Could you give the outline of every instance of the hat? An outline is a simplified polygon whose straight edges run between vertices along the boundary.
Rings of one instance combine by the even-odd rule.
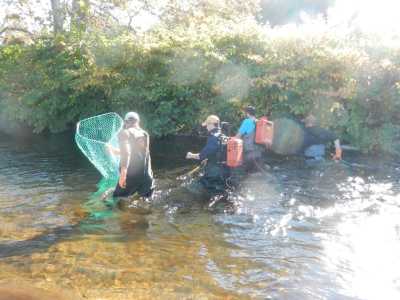
[[[214,124],[219,125],[220,121],[219,117],[215,115],[209,115],[206,119],[202,124],[202,126],[206,126],[208,124]]]
[[[255,115],[256,111],[254,106],[249,106],[251,105],[247,106],[245,109],[245,112],[253,116]]]
[[[128,112],[125,116],[124,120],[126,121],[131,120],[139,121],[140,119],[139,115],[135,112]]]

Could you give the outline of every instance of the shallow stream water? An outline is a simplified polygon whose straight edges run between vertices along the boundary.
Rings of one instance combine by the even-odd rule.
[[[243,182],[240,192],[232,198],[232,203],[218,203],[213,206],[174,192],[183,181],[175,179],[195,167],[183,159],[186,150],[199,150],[201,142],[185,138],[166,139],[153,142],[152,154],[158,189],[153,203],[123,202],[119,205],[106,205],[97,192],[101,177],[76,148],[72,135],[28,138],[17,140],[0,134],[0,286],[32,286],[83,299],[400,299],[400,167],[393,162],[356,156],[350,153],[343,156],[349,163],[307,167],[298,158],[266,157],[271,168],[265,173],[252,175]]]

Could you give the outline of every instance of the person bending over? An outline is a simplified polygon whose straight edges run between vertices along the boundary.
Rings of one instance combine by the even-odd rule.
[[[322,128],[317,125],[316,117],[310,114],[303,120],[304,124],[305,131],[303,145],[303,155],[305,156],[306,160],[310,162],[315,161],[320,161],[324,160],[326,148],[326,144],[330,142],[334,142],[335,149],[335,153],[332,158],[335,160],[342,160],[342,151],[340,141],[334,133],[326,129]]]

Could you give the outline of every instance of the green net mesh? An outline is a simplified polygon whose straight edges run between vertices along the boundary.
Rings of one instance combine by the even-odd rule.
[[[119,158],[120,157],[109,154],[106,148],[107,143],[117,148],[118,148],[118,143],[117,134],[121,129],[123,125],[123,120],[117,113],[108,113],[92,117],[79,121],[76,129],[75,140],[78,146],[83,153],[102,175],[104,177],[109,179],[118,177],[119,171],[118,172]]]

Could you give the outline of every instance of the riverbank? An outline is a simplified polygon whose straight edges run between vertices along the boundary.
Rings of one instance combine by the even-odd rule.
[[[343,139],[367,153],[387,153],[399,156],[400,148],[398,136],[400,131],[398,97],[398,84],[400,80],[398,49],[394,46],[396,39],[389,45],[374,35],[350,32],[338,32],[319,24],[324,30],[310,33],[299,27],[288,32],[283,29],[265,27],[251,21],[247,24],[213,25],[192,30],[189,34],[181,28],[150,31],[145,37],[107,36],[101,30],[88,34],[38,38],[33,45],[13,44],[0,46],[0,118],[7,124],[14,121],[26,123],[36,132],[60,132],[72,128],[81,119],[107,112],[114,111],[122,115],[132,109],[140,113],[144,127],[154,136],[159,137],[192,132],[208,114],[215,114],[237,126],[242,117],[240,111],[248,104],[255,105],[258,116],[265,115],[273,119],[284,116],[299,120],[311,112],[321,121],[322,125],[335,131]]]

